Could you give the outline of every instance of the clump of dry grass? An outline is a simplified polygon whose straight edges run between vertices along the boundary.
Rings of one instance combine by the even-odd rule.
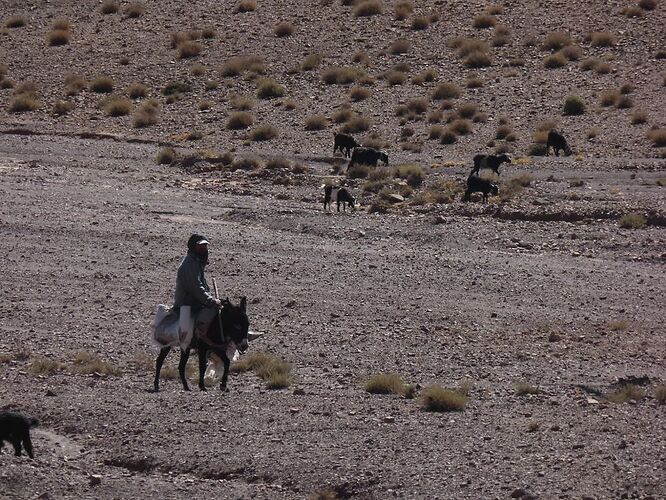
[[[354,115],[346,122],[342,129],[346,133],[357,133],[366,131],[370,129],[371,125],[371,120],[364,116],[358,115]]]
[[[90,84],[90,90],[97,93],[111,93],[114,88],[114,82],[112,78],[107,76],[101,76],[94,79]]]
[[[365,391],[374,394],[404,394],[405,386],[400,377],[397,373],[377,373],[368,377],[364,384]]]
[[[656,128],[652,128],[654,129],[649,130],[647,134],[647,138],[652,142],[654,147],[662,147],[666,146],[666,129]]]
[[[278,136],[279,133],[277,128],[272,125],[268,124],[262,124],[257,126],[251,131],[250,136],[251,140],[256,141],[266,141],[271,140]]]
[[[515,388],[516,394],[520,396],[527,395],[536,395],[542,392],[539,388],[524,382],[519,382],[515,384]]]
[[[249,55],[247,56],[241,56],[233,57],[226,61],[220,70],[221,76],[226,77],[238,76],[246,72],[253,72],[251,73],[261,74],[265,73],[265,65],[264,60],[262,57],[254,55]]]
[[[192,91],[192,86],[188,82],[178,81],[169,81],[162,90],[162,94],[166,96],[170,96]]]
[[[585,114],[586,108],[582,98],[577,96],[571,95],[566,98],[564,105],[563,111],[564,115],[575,116]]]
[[[473,27],[479,29],[485,29],[490,28],[495,26],[497,22],[496,18],[492,15],[488,14],[482,14],[475,17],[473,21]]]
[[[597,74],[607,74],[611,72],[612,68],[610,64],[602,61],[598,63],[594,69]]]
[[[157,153],[156,160],[157,164],[171,164],[177,157],[177,153],[173,148],[169,147],[164,147]]]
[[[624,215],[619,219],[618,223],[621,228],[630,229],[642,229],[646,227],[647,223],[647,219],[644,215],[637,213],[633,212]]]
[[[582,50],[579,46],[575,45],[568,45],[562,49],[561,49],[560,53],[570,61],[576,61],[580,59],[582,55]]]
[[[449,124],[449,130],[459,135],[467,135],[471,133],[473,129],[473,126],[471,121],[467,119],[456,119]]]
[[[117,1],[113,0],[105,0],[102,5],[101,8],[101,12],[106,15],[109,14],[114,14],[118,12],[119,8]]]
[[[420,396],[420,402],[423,409],[436,412],[460,411],[464,410],[469,399],[467,396],[456,390],[448,389],[436,384],[425,387]]]
[[[355,63],[361,64],[367,66],[369,65],[370,61],[369,57],[366,51],[362,50],[359,50],[354,53],[352,60]]]
[[[609,89],[601,92],[600,97],[600,104],[605,107],[614,106],[617,102],[620,96],[619,92],[614,89]]]
[[[631,400],[636,401],[642,400],[646,395],[645,390],[638,386],[633,384],[628,384],[622,386],[615,391],[605,396],[606,400],[613,403],[625,403]]]
[[[453,144],[457,141],[457,133],[448,127],[441,132],[440,139],[440,143],[444,145],[448,145]]]
[[[363,72],[355,68],[349,67],[328,67],[322,71],[322,81],[327,84],[337,84],[344,85],[353,83],[362,76]]]
[[[485,10],[488,14],[495,15],[500,15],[504,13],[504,6],[499,4],[492,4],[487,6]]]
[[[634,103],[630,96],[626,95],[621,95],[617,101],[615,106],[619,109],[627,109],[633,107]]]
[[[239,111],[231,114],[227,121],[226,128],[232,130],[236,130],[245,129],[249,127],[254,123],[253,115],[244,111]]]
[[[658,2],[657,0],[639,0],[638,5],[641,9],[648,11],[651,11],[657,8]]]
[[[120,368],[113,365],[108,362],[103,360],[97,355],[84,352],[80,352],[75,355],[73,362],[72,372],[80,374],[93,374],[118,376],[122,374]]]
[[[413,19],[410,28],[415,31],[421,31],[426,29],[430,26],[431,22],[430,18],[425,16],[418,16]]]
[[[305,71],[310,71],[315,69],[321,65],[322,59],[322,55],[315,53],[308,55],[301,64],[301,69]]]
[[[409,100],[406,105],[408,110],[418,115],[424,114],[428,110],[429,104],[428,100],[424,98],[415,98]]]
[[[354,116],[354,112],[347,106],[343,106],[333,114],[333,121],[336,123],[344,123],[350,120]]]
[[[274,80],[266,78],[267,79],[261,79],[257,84],[257,96],[262,99],[269,99],[278,97],[282,97],[285,93],[285,88]]]
[[[53,114],[57,116],[62,116],[67,114],[74,109],[74,105],[71,101],[63,100],[57,100],[54,105]]]
[[[430,82],[434,81],[437,77],[437,72],[434,68],[429,68],[414,76],[411,80],[413,84],[420,85],[426,82]]]
[[[660,384],[655,387],[655,398],[659,404],[664,405],[662,404],[666,404],[666,384]]]
[[[47,41],[50,46],[60,46],[69,44],[71,40],[72,35],[69,29],[54,29],[47,34]]]
[[[241,0],[235,10],[235,12],[240,13],[252,12],[256,10],[256,1],[254,0]]]
[[[212,109],[214,104],[212,101],[207,100],[203,100],[199,102],[198,106],[197,106],[199,111],[206,111]]]
[[[6,28],[19,28],[23,27],[27,25],[27,17],[20,15],[16,15],[9,17],[5,23]]]
[[[510,40],[510,34],[511,32],[509,27],[505,25],[500,25],[495,28],[494,33],[493,40],[492,38],[491,44],[495,47],[502,47],[508,44]]]
[[[399,21],[407,19],[414,9],[412,2],[408,0],[402,0],[395,3],[394,14],[394,18]]]
[[[392,169],[392,173],[393,177],[405,180],[410,187],[417,188],[423,184],[426,174],[424,169],[420,166],[415,164],[403,164],[405,165],[400,165]]]
[[[229,102],[232,108],[241,111],[247,111],[252,109],[255,105],[255,101],[249,97],[240,95],[235,95],[231,97]]]
[[[351,100],[355,101],[359,101],[367,99],[371,96],[371,91],[364,87],[353,87],[350,92],[350,96]]]
[[[383,75],[389,85],[402,85],[407,80],[407,76],[404,72],[391,69]]]
[[[104,105],[104,109],[107,115],[107,116],[114,117],[125,116],[129,114],[132,108],[132,104],[130,100],[126,98],[122,97],[111,97]]]
[[[364,0],[360,2],[353,8],[352,13],[355,17],[367,17],[382,14],[383,10],[383,6],[381,0]]]
[[[30,374],[38,376],[46,376],[51,375],[63,369],[63,364],[56,360],[42,356],[39,356],[32,359],[26,370]]]
[[[390,54],[396,55],[408,53],[411,48],[411,44],[408,39],[400,38],[391,43],[388,50]]]
[[[159,102],[153,99],[149,99],[140,107],[135,110],[133,118],[133,126],[136,128],[142,128],[150,126],[157,123],[159,111]]]
[[[138,18],[142,16],[145,12],[145,5],[141,2],[133,2],[128,4],[124,11],[126,18]]]
[[[601,64],[601,62],[598,58],[594,57],[590,57],[582,62],[580,68],[585,71],[594,70]]]
[[[12,113],[19,113],[38,110],[41,106],[41,104],[37,97],[36,91],[28,90],[30,91],[20,91],[15,93],[15,94],[9,102],[8,111]]]
[[[460,96],[461,90],[459,86],[453,83],[449,82],[445,82],[438,85],[434,91],[432,97],[435,100],[440,100],[456,98]]]
[[[244,356],[238,361],[231,365],[232,372],[242,373],[250,371],[254,371],[266,384],[268,389],[279,389],[288,387],[293,382],[292,369],[292,365],[268,353],[262,352],[255,352]]]
[[[615,46],[617,42],[615,35],[609,32],[593,32],[588,35],[590,40],[593,47],[611,47]]]
[[[290,36],[294,33],[295,29],[291,23],[287,21],[282,21],[275,26],[274,30],[274,34],[278,37],[285,37]]]
[[[144,84],[137,82],[132,82],[127,88],[127,92],[130,98],[135,99],[145,98],[148,92],[148,88]]]
[[[542,50],[548,50],[555,51],[559,50],[568,45],[571,45],[573,42],[569,33],[559,31],[555,31],[548,34],[545,38],[542,44]]]
[[[180,59],[184,59],[196,57],[202,53],[203,47],[200,43],[193,41],[189,40],[181,43],[177,46],[178,56]]]
[[[310,116],[306,118],[305,123],[305,129],[312,131],[317,130],[321,130],[326,128],[328,124],[326,117],[320,114],[316,114]]]
[[[551,54],[544,58],[544,67],[549,69],[560,68],[566,66],[569,60],[560,52],[556,52],[558,53]]]

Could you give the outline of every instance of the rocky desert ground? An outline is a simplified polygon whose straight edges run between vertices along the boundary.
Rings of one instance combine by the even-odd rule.
[[[666,499],[666,288],[665,19],[663,2],[319,1],[0,1],[0,380],[0,410],[28,414],[41,422],[32,430],[35,458],[15,457],[8,442],[0,454],[0,498],[24,499],[97,498],[397,498]],[[172,301],[176,270],[192,231],[211,238],[211,264],[207,273],[234,302],[246,295],[251,329],[265,333],[237,363],[261,352],[291,369],[287,387],[273,388],[252,371],[233,371],[227,392],[209,387],[185,392],[174,375],[179,353],[168,356],[160,393],[151,392],[156,351],[148,338],[155,305]],[[484,205],[477,193],[466,203],[462,194],[475,154],[509,153],[499,176],[482,171],[501,190]],[[389,155],[389,165],[346,170],[348,159],[333,153],[333,133],[342,130]],[[345,185],[359,203],[354,210],[324,212],[322,184]],[[426,396],[433,385],[452,390],[464,403],[457,411],[433,411]],[[552,127],[564,134],[574,151],[570,156],[544,156],[546,134]],[[406,386],[387,395],[368,391],[368,380],[391,374]]]

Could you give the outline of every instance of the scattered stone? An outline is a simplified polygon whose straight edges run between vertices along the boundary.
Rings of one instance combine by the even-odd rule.
[[[291,414],[295,414],[299,412],[300,410],[299,408],[293,407],[289,409],[289,410]]]
[[[102,478],[102,476],[100,475],[94,474],[89,476],[89,483],[91,486],[95,486],[101,484]]]
[[[298,389],[294,389],[293,394],[296,395],[301,396],[306,394],[305,390],[301,388],[296,388]]]
[[[398,194],[394,193],[391,193],[386,196],[387,200],[391,203],[399,203],[404,202],[404,197]]]
[[[587,398],[587,403],[590,404],[599,404],[599,401],[597,399],[590,397]]]
[[[49,390],[46,391],[46,396],[48,397],[52,397],[56,396],[56,393],[49,389]]]
[[[511,494],[511,498],[522,498],[529,493],[524,489],[522,488],[516,488]]]
[[[386,416],[381,420],[385,423],[394,423],[395,421],[395,417],[391,416]]]

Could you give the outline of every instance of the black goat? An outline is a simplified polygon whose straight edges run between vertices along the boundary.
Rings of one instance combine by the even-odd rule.
[[[548,134],[546,148],[546,156],[548,156],[551,146],[556,156],[559,156],[559,151],[563,149],[566,155],[571,155],[572,151],[567,143],[566,139],[558,131],[554,130],[550,130]]]
[[[501,164],[505,162],[510,164],[511,160],[507,154],[496,155],[492,155],[478,154],[473,157],[474,165],[470,175],[479,174],[480,169],[490,169],[499,175],[499,168]]]
[[[330,185],[324,185],[324,210],[328,209],[330,212],[331,201],[335,201],[337,205],[337,211],[339,212],[341,202],[343,206],[343,211],[346,211],[346,207],[347,203],[353,210],[356,201],[354,197],[350,194],[346,188],[335,188]]]
[[[334,133],[334,148],[333,152],[334,156],[338,148],[344,155],[344,157],[350,157],[352,150],[356,147],[360,146],[352,136],[348,134],[342,133]]]
[[[483,193],[482,202],[486,203],[488,199],[488,194],[499,195],[499,190],[498,186],[485,179],[470,174],[467,180],[467,189],[464,195],[464,201],[470,201],[472,192],[479,192]]]
[[[3,441],[8,441],[14,446],[15,456],[21,456],[22,445],[30,459],[34,459],[33,449],[30,434],[30,428],[39,425],[36,419],[26,417],[20,414],[11,412],[0,412],[0,450],[5,442]]]
[[[350,162],[348,166],[348,170],[355,164],[362,164],[374,166],[377,166],[377,162],[381,160],[385,166],[388,166],[388,155],[385,153],[372,148],[360,147],[356,147],[353,151]]]

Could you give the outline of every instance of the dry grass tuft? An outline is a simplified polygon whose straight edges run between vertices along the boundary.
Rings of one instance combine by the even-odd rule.
[[[561,49],[560,53],[570,61],[577,61],[581,58],[582,54],[582,50],[579,46],[575,45],[568,45],[562,49]]]
[[[265,73],[265,65],[264,60],[262,57],[254,55],[249,55],[247,56],[243,56],[233,57],[226,61],[220,70],[221,77],[229,77],[238,76],[246,72],[250,72],[258,74],[262,74]]]
[[[305,71],[310,71],[315,69],[321,65],[322,59],[321,54],[309,54],[304,60],[301,64],[301,69]]]
[[[321,130],[327,128],[328,122],[325,116],[319,114],[315,114],[310,116],[306,118],[305,123],[305,129],[310,131],[317,130]]]
[[[617,42],[615,35],[609,32],[595,32],[588,34],[591,41],[591,45],[594,47],[611,47],[615,46]]]
[[[469,398],[458,391],[444,388],[436,384],[425,387],[420,396],[420,402],[422,407],[427,411],[441,412],[456,411],[463,411],[469,399]]]
[[[150,99],[135,111],[133,118],[133,124],[134,128],[142,128],[150,126],[157,123],[159,111],[159,104],[155,99]]]
[[[655,387],[655,398],[659,404],[663,405],[666,404],[666,384],[660,384]]]
[[[119,8],[117,1],[113,0],[105,0],[102,5],[101,8],[101,12],[106,15],[109,14],[114,14],[118,12]]]
[[[379,373],[370,376],[364,383],[364,389],[368,392],[374,394],[404,394],[405,386],[398,374],[394,373]]]
[[[370,129],[372,123],[370,119],[366,117],[358,115],[354,115],[346,122],[342,129],[346,133],[355,133],[364,132]]]
[[[472,52],[464,58],[464,64],[469,68],[482,68],[486,67],[491,66],[492,60],[489,54],[485,52],[480,51]]]
[[[586,110],[585,105],[583,101],[580,97],[571,95],[567,97],[565,101],[563,111],[564,115],[575,116],[584,114]]]
[[[416,16],[412,21],[411,26],[411,30],[418,31],[427,29],[430,25],[431,21],[429,17],[423,16]]]
[[[366,51],[362,50],[359,50],[354,53],[352,60],[355,63],[361,64],[365,66],[369,66],[370,62],[369,56]]]
[[[245,356],[231,366],[232,372],[243,373],[249,371],[254,371],[266,384],[269,389],[279,389],[288,387],[293,382],[292,369],[292,365],[270,354],[263,352],[256,352]]]
[[[53,114],[57,116],[62,116],[67,114],[74,109],[74,105],[71,101],[63,100],[57,100],[54,105]]]
[[[497,22],[496,18],[492,15],[488,14],[483,14],[475,17],[473,21],[473,27],[479,29],[485,29],[490,28],[495,26]]]
[[[322,70],[322,81],[327,84],[336,84],[345,85],[353,83],[362,77],[364,73],[356,68],[350,67],[330,67]]]
[[[60,46],[69,44],[71,40],[71,33],[67,30],[53,30],[47,34],[47,41],[50,46]]]
[[[626,109],[630,108],[634,106],[633,100],[630,96],[626,95],[621,95],[617,101],[615,106],[619,109]]]
[[[43,356],[40,356],[33,359],[28,366],[26,370],[29,374],[40,376],[46,376],[51,375],[63,369],[63,364],[57,361]]]
[[[647,132],[647,138],[652,142],[654,147],[666,147],[666,129],[654,128]]]
[[[27,19],[25,16],[21,15],[17,15],[9,17],[5,23],[6,28],[18,28],[23,27],[27,25]]]
[[[103,360],[97,355],[84,352],[80,352],[75,355],[73,362],[72,372],[80,374],[94,374],[120,376],[122,372],[119,367],[114,366],[108,362]]]
[[[548,50],[555,51],[559,50],[568,45],[571,45],[573,42],[569,33],[565,32],[556,31],[548,34],[545,38],[542,44],[542,50]]]
[[[630,229],[642,229],[646,227],[647,223],[647,219],[644,215],[637,213],[633,212],[624,215],[619,219],[618,223],[621,228]]]
[[[391,43],[388,50],[390,54],[396,55],[408,53],[411,48],[411,44],[408,39],[400,38]]]
[[[22,92],[14,95],[9,103],[8,111],[12,113],[18,113],[32,111],[39,109],[41,105],[35,92]]]
[[[129,114],[132,108],[132,104],[130,100],[126,98],[122,97],[113,97],[107,101],[104,105],[104,109],[107,115],[113,117],[125,116]]]
[[[269,124],[261,124],[256,127],[251,131],[250,136],[251,140],[256,141],[266,141],[271,140],[278,136],[279,133],[277,128]]]
[[[274,29],[274,32],[277,37],[285,37],[290,36],[294,33],[295,29],[291,23],[287,21],[283,21],[278,23]]]
[[[144,84],[138,82],[134,82],[129,85],[127,89],[127,92],[130,98],[135,99],[145,98],[148,94],[148,90],[147,86],[143,85]]]
[[[52,29],[54,30],[58,30],[67,31],[71,30],[71,24],[69,20],[62,18],[55,20],[52,25]]]
[[[141,2],[131,2],[125,9],[125,16],[128,18],[138,18],[142,16],[145,12],[145,5]]]
[[[241,111],[245,111],[250,110],[255,106],[255,101],[249,97],[240,95],[233,95],[229,101],[232,108]]]
[[[614,106],[617,102],[620,96],[619,92],[614,89],[609,89],[601,92],[600,99],[600,104],[605,107]]]
[[[114,88],[114,83],[113,79],[107,76],[101,76],[94,79],[90,84],[90,90],[91,90],[97,93],[111,93]]]
[[[383,10],[382,2],[379,0],[364,0],[359,3],[353,8],[352,12],[355,17],[367,17],[382,14]]]
[[[460,96],[461,90],[459,86],[453,83],[445,82],[438,85],[434,91],[432,98],[436,100],[440,100],[456,98]]]
[[[171,164],[178,156],[176,152],[172,147],[166,147],[161,149],[158,153],[156,157],[157,164]]]
[[[203,47],[200,43],[193,41],[189,40],[183,42],[178,45],[177,49],[179,58],[182,59],[192,58],[197,56],[201,54]]]
[[[232,130],[236,130],[245,129],[249,127],[254,123],[254,119],[252,114],[243,111],[239,111],[231,114],[227,121],[226,128]]]
[[[597,74],[608,74],[613,70],[610,64],[606,62],[599,62],[594,69]]]
[[[645,390],[640,387],[636,385],[631,384],[627,384],[622,386],[614,392],[607,395],[605,397],[606,400],[613,403],[625,403],[632,400],[635,401],[639,401],[643,399],[646,395]]]
[[[353,87],[350,92],[350,99],[354,101],[359,101],[367,99],[371,96],[371,91],[364,87]]]
[[[395,19],[400,21],[408,18],[410,14],[414,11],[414,8],[412,2],[408,0],[402,0],[397,2],[395,6],[394,15]]]
[[[256,1],[254,0],[241,0],[235,10],[235,12],[240,13],[252,12],[256,10]]]
[[[568,62],[568,60],[561,52],[557,52],[557,53],[549,55],[544,59],[544,67],[548,69],[560,68],[566,66]]]
[[[267,79],[261,79],[257,84],[257,96],[262,99],[269,99],[278,97],[282,97],[285,93],[285,88],[274,80],[266,78]]]
[[[542,392],[538,387],[531,386],[531,385],[523,382],[515,383],[516,394],[520,396],[531,394],[529,395],[536,395]]]
[[[188,82],[174,81],[169,81],[162,90],[162,94],[166,96],[170,96],[192,91],[192,86]]]

